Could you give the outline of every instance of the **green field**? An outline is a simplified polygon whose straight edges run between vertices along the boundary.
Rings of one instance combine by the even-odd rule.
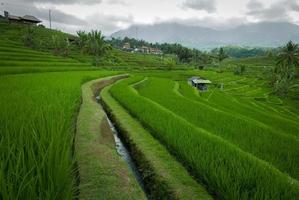
[[[1,188],[1,195],[3,199],[55,199],[57,195],[62,199],[70,199],[74,194],[74,189],[75,179],[73,166],[75,161],[72,150],[74,135],[74,126],[77,110],[80,103],[80,85],[84,82],[88,80],[113,74],[113,72],[67,72],[62,73],[49,73],[5,76],[0,76],[1,98],[0,114],[1,128],[1,138],[0,142],[1,152]]]
[[[276,107],[268,103],[258,104],[265,109],[259,109],[259,113],[250,116],[250,112],[254,112],[256,108],[247,112],[243,107],[255,102],[255,97],[266,95],[265,90],[251,96],[247,94],[233,96],[228,89],[222,92],[215,89],[201,96],[190,86],[186,85],[188,73],[180,78],[158,73],[156,74],[149,74],[147,78],[139,76],[123,81],[111,88],[111,94],[122,105],[146,127],[150,129],[152,134],[166,146],[172,154],[185,164],[186,168],[200,180],[204,181],[208,186],[222,198],[227,199],[259,199],[263,198],[270,199],[291,199],[297,197],[299,192],[298,177],[298,115],[285,106]],[[235,102],[234,106],[236,110],[239,104],[244,113],[236,112],[236,114],[227,110],[226,103],[222,96],[217,96],[217,91]],[[212,81],[217,81],[217,73],[204,72],[205,77],[209,77]],[[239,81],[228,75],[226,81],[230,83]],[[268,121],[261,122],[258,118],[264,115],[268,115]],[[218,98],[225,103],[213,103]],[[252,80],[242,80],[246,83]],[[268,107],[276,109],[274,112]],[[167,76],[161,79],[161,75]]]
[[[275,64],[274,59],[263,57],[235,59],[227,59],[217,68],[210,66],[205,70],[194,70],[190,65],[180,64],[172,70],[168,69],[162,57],[151,55],[134,54],[113,49],[109,58],[104,59],[99,67],[92,67],[90,56],[73,49],[68,56],[54,55],[50,48],[29,48],[24,46],[22,39],[27,27],[0,22],[0,200],[31,199],[145,199],[219,199],[234,200],[245,199],[294,200],[299,199],[299,104],[298,88],[295,84],[288,97],[282,98],[274,94],[263,73]],[[112,120],[138,169],[145,188],[145,194],[124,160],[117,154],[112,132],[105,115]],[[187,79],[193,76],[200,76],[213,81],[208,90],[202,93],[187,83]],[[40,41],[46,41],[54,34],[67,36],[67,34],[38,27],[36,34]],[[246,65],[247,69],[244,75],[233,75],[234,68],[239,65]],[[94,99],[100,93],[100,105]]]

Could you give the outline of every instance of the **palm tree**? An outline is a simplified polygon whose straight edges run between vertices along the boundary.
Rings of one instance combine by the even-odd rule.
[[[281,53],[279,53],[277,61],[277,65],[282,65],[288,67],[294,67],[299,66],[299,49],[298,44],[295,44],[291,41],[289,41],[282,49]]]
[[[276,66],[274,69],[273,80],[274,91],[282,96],[286,96],[288,92],[289,87],[291,86],[296,74],[296,69],[299,65],[299,48],[297,44],[295,44],[291,41],[289,41],[282,49],[282,51],[278,54]]]
[[[99,62],[99,58],[100,58],[106,54],[110,49],[111,51],[111,46],[105,42],[104,37],[101,32],[102,31],[97,31],[93,30],[89,33],[88,34],[88,49],[90,53],[94,56],[94,64],[97,66]]]
[[[82,53],[87,44],[88,38],[88,36],[85,31],[83,31],[79,30],[78,32],[77,30],[77,37],[78,35],[77,41],[77,45],[79,46],[81,53]]]
[[[221,47],[219,50],[218,55],[217,53],[217,57],[220,63],[229,56],[225,53],[225,52],[223,48]]]

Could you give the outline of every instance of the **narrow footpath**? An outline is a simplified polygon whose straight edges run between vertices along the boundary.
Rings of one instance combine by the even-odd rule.
[[[147,198],[138,183],[132,172],[121,156],[119,156],[115,148],[115,143],[112,131],[107,120],[105,112],[97,102],[95,93],[100,92],[102,88],[124,77],[125,76],[115,76],[113,77],[108,77],[95,80],[85,83],[82,87],[82,103],[77,120],[75,147],[76,157],[78,164],[80,180],[79,191],[79,200],[85,200],[102,199],[109,200],[120,199],[124,200],[128,199],[133,200],[142,200]]]

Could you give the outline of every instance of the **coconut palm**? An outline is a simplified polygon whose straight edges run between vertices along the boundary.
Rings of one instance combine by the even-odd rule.
[[[102,31],[97,31],[93,30],[89,33],[88,34],[88,47],[89,53],[91,53],[94,57],[94,64],[97,66],[99,62],[99,59],[105,55],[111,48],[111,46],[106,43],[104,39],[105,39],[101,32]]]
[[[78,37],[76,41],[77,44],[80,49],[81,53],[83,52],[87,45],[88,37],[88,36],[85,31],[83,31],[79,30],[78,32],[77,30],[77,35]]]
[[[293,83],[296,73],[296,69],[299,65],[299,48],[297,44],[295,44],[291,41],[289,41],[282,49],[282,51],[278,54],[276,66],[274,70],[273,79],[273,81],[274,91],[282,96],[286,96],[288,93],[289,88]]]
[[[218,53],[217,56],[218,59],[220,63],[229,56],[225,53],[225,52],[223,48],[220,48]]]
[[[299,49],[298,44],[296,44],[291,41],[289,41],[282,49],[282,51],[278,54],[277,65],[289,67],[294,67],[299,66]]]

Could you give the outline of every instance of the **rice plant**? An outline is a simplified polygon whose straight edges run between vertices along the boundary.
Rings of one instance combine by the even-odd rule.
[[[131,85],[143,80],[143,77],[135,77],[120,82],[112,87],[110,91],[113,97],[146,127],[147,127],[156,138],[167,147],[167,149],[181,161],[197,179],[206,183],[211,190],[223,199],[298,199],[299,195],[299,185],[297,180],[278,170],[272,165],[241,149],[237,146],[227,141],[222,138],[194,125],[176,113],[147,98],[140,96],[138,93]],[[155,96],[163,96],[165,91],[162,86]]]
[[[76,117],[76,112],[80,103],[80,98],[81,92],[80,87],[82,82],[95,78],[115,74],[115,72],[78,72],[46,73],[21,75],[3,76],[0,77],[0,172],[0,199],[10,200],[21,199],[52,199],[73,199],[76,195],[76,180],[75,161],[73,156],[74,124]]]

